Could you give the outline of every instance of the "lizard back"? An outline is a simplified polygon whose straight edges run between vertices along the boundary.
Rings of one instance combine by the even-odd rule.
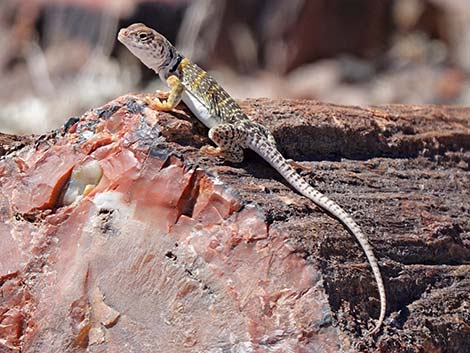
[[[220,123],[235,123],[248,118],[241,108],[227,92],[218,84],[216,80],[205,71],[197,65],[193,63],[188,59],[184,58],[178,67],[178,76],[186,90],[191,95],[198,100],[205,106],[209,108],[211,115],[217,117]]]
[[[183,96],[183,100],[190,108],[194,113],[199,114],[198,118],[203,122],[208,120],[207,117],[201,117],[201,112],[206,110],[210,116],[210,120],[217,122],[211,126],[207,124],[209,128],[222,123],[238,125],[247,130],[251,130],[255,134],[259,134],[275,144],[274,138],[269,130],[262,125],[256,123],[250,120],[239,105],[211,75],[185,57],[178,66],[177,72],[169,74],[176,74],[185,88],[185,93]],[[200,102],[200,107],[195,110],[191,109],[191,105],[196,105]]]

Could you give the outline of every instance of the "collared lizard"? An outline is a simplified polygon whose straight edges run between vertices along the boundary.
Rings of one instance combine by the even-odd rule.
[[[242,161],[244,156],[243,150],[247,148],[253,150],[269,163],[276,170],[301,194],[308,198],[325,211],[339,220],[355,237],[364,251],[372,269],[378,288],[380,299],[380,312],[378,321],[370,334],[374,334],[378,332],[384,320],[386,311],[386,297],[383,281],[377,260],[366,236],[351,216],[338,205],[326,196],[316,190],[299,175],[278,150],[274,137],[267,128],[250,120],[234,100],[212,77],[199,67],[181,54],[177,50],[166,38],[154,30],[139,22],[119,31],[118,38],[126,47],[148,67],[156,72],[168,85],[170,89],[166,100],[146,98],[146,102],[154,109],[170,111],[182,100],[201,122],[209,128],[209,137],[218,147],[205,146],[200,149],[211,156],[220,156],[229,161],[237,163]]]

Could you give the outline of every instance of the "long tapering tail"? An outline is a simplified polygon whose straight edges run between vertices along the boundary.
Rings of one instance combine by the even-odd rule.
[[[377,284],[380,298],[380,313],[379,318],[374,329],[370,331],[370,335],[378,332],[384,320],[386,311],[386,295],[382,277],[377,260],[366,236],[352,217],[337,204],[321,193],[316,190],[301,177],[276,148],[267,143],[265,139],[261,138],[254,138],[249,142],[247,147],[255,151],[283,176],[298,192],[308,198],[322,209],[336,218],[352,233],[359,243],[364,251],[370,265]]]

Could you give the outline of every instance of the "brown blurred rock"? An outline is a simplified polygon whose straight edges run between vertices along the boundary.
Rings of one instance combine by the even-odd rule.
[[[211,64],[221,61],[243,72],[251,72],[257,67],[250,62],[258,61],[261,66],[278,73],[285,73],[305,64],[321,58],[333,57],[345,53],[368,57],[381,53],[384,48],[384,44],[389,38],[391,30],[391,10],[393,1],[389,0],[378,1],[368,0],[345,1],[329,0],[301,1],[297,0],[287,1],[244,1],[226,2],[223,19],[217,44],[212,53],[207,54]],[[254,56],[247,63],[242,60],[245,56],[241,55],[250,45],[254,41]]]
[[[323,160],[306,164],[312,171],[300,170],[309,181],[351,212],[371,239],[385,278],[390,309],[383,332],[375,342],[365,334],[378,313],[377,294],[371,272],[358,245],[340,224],[290,189],[271,168],[250,152],[242,165],[232,165],[201,155],[197,148],[208,142],[205,129],[191,118],[182,105],[177,113],[161,113],[148,110],[132,96],[122,97],[67,123],[64,129],[3,149],[0,164],[0,352],[91,352],[114,351],[163,352],[329,352],[360,351],[397,352],[463,352],[470,336],[469,268],[470,250],[469,182],[470,108],[399,106],[358,108],[322,104],[312,101],[276,100],[249,100],[241,103],[250,114],[273,131],[287,157],[302,160]],[[353,158],[358,160],[336,162],[339,158]]]

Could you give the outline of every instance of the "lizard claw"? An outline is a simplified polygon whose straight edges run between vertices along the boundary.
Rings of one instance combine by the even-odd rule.
[[[220,148],[221,147],[215,147],[208,145],[201,147],[200,150],[203,153],[211,156],[216,157],[223,155],[223,153]]]
[[[171,111],[172,109],[167,103],[167,101],[161,101],[159,98],[155,97],[145,96],[143,100],[151,109],[162,111]]]
[[[155,92],[158,97],[164,99],[168,99],[168,98],[170,94],[171,93],[167,91],[157,90]]]
[[[286,161],[293,167],[293,168],[308,172],[312,172],[312,168],[305,166],[293,160],[290,159]]]

